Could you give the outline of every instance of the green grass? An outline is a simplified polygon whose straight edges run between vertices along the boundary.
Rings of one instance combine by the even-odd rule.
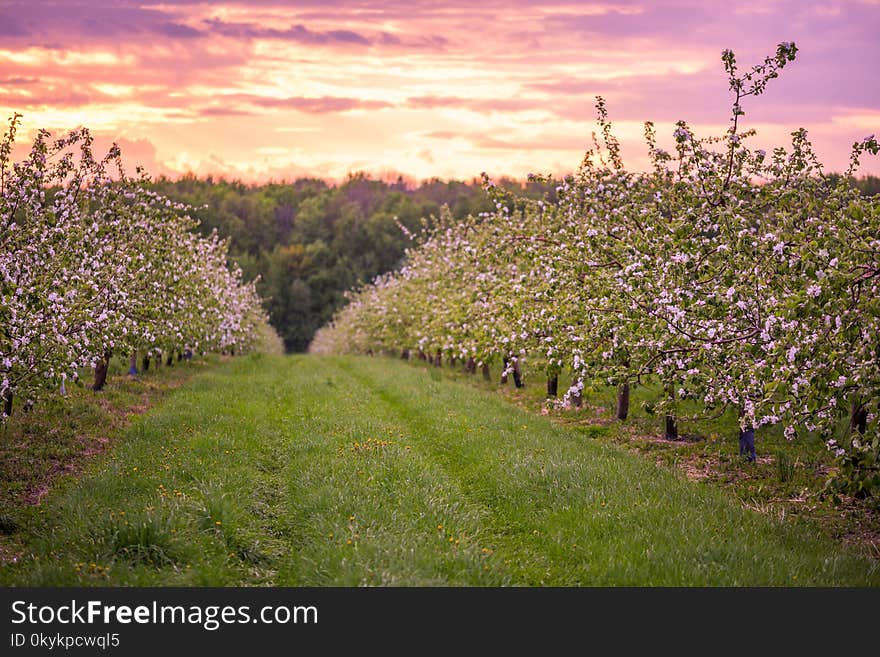
[[[876,563],[831,540],[814,523],[778,519],[750,511],[717,488],[688,481],[680,473],[602,441],[598,434],[560,425],[516,407],[490,391],[390,359],[254,356],[239,358],[207,370],[152,411],[135,418],[113,450],[95,458],[80,479],[67,478],[36,507],[19,508],[10,521],[25,554],[0,569],[0,585],[352,586],[357,585],[646,585],[701,586],[879,585],[880,575]]]
[[[190,361],[175,362],[171,367],[165,365],[157,366],[154,358],[149,370],[134,377],[127,376],[128,362],[115,357],[111,360],[107,385],[101,392],[95,393],[89,387],[93,380],[91,373],[83,369],[79,382],[68,382],[66,394],[51,394],[42,399],[29,411],[23,410],[18,399],[9,422],[0,427],[0,518],[9,517],[12,508],[22,503],[36,503],[46,492],[55,479],[75,473],[93,456],[111,447],[119,434],[134,416],[144,412],[170,392],[181,386],[199,372],[209,368],[220,360],[213,356]]]
[[[664,440],[664,417],[645,410],[664,393],[660,385],[647,385],[633,387],[629,417],[624,423],[615,420],[616,390],[599,385],[585,393],[583,408],[558,409],[546,399],[545,381],[532,368],[524,389],[516,390],[510,382],[507,386],[484,382],[481,377],[466,376],[458,367],[442,369],[442,378],[468,381],[472,385],[495,392],[529,412],[546,414],[554,423],[573,428],[602,443],[618,445],[652,460],[659,465],[677,469],[691,478],[720,488],[743,505],[780,518],[803,517],[819,525],[827,536],[853,544],[866,556],[880,561],[880,510],[877,498],[859,499],[843,496],[835,502],[825,491],[826,482],[834,475],[837,467],[832,454],[818,435],[803,433],[793,440],[785,439],[781,425],[761,427],[756,434],[757,463],[749,463],[739,455],[738,420],[735,411],[708,413],[693,401],[681,403],[679,429],[682,441]],[[560,378],[560,398],[569,384],[565,376]]]

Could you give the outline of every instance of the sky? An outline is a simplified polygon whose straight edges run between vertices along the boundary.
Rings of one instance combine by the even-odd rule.
[[[603,95],[628,168],[648,167],[642,124],[654,121],[661,146],[671,146],[675,121],[685,119],[699,136],[721,135],[728,125],[732,100],[720,58],[723,49],[733,49],[742,68],[757,64],[783,41],[796,42],[799,54],[761,96],[746,99],[741,126],[758,130],[753,147],[786,146],[794,129],[805,127],[827,172],[846,169],[852,143],[880,130],[880,0],[829,2],[790,0],[572,2],[374,0],[261,0],[233,2],[106,0],[0,0],[0,119],[23,114],[18,154],[38,127],[58,134],[83,125],[91,130],[100,149],[119,142],[127,169],[141,164],[150,174],[174,177],[189,173],[255,182],[313,176],[337,181],[356,171],[389,178],[402,174],[413,182],[434,177],[469,180],[482,174],[523,178],[529,173],[562,174],[577,169],[596,129],[595,96]],[[864,158],[861,173],[880,175],[880,157]]]

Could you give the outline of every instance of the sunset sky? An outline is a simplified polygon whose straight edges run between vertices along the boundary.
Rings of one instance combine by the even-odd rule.
[[[880,0],[825,2],[787,0],[574,2],[563,0],[541,2],[309,1],[265,0],[229,2],[106,0],[0,1],[0,106],[4,120],[15,111],[23,113],[23,137],[42,126],[56,132],[86,125],[99,139],[99,147],[118,140],[129,168],[141,164],[154,175],[211,174],[251,181],[292,179],[305,174],[339,180],[355,170],[386,176],[398,171],[417,180],[432,177],[470,179],[484,172],[521,178],[530,172],[565,173],[578,167],[595,125],[595,95],[604,95],[629,168],[644,168],[643,121],[655,121],[662,143],[670,144],[674,121],[685,118],[699,135],[721,134],[727,126],[731,101],[720,59],[722,49],[732,48],[743,67],[757,63],[781,41],[795,41],[799,56],[760,97],[746,100],[745,126],[758,129],[755,146],[785,146],[793,129],[806,128],[827,171],[844,169],[852,143],[880,130]],[[880,174],[880,158],[865,158],[862,173]]]

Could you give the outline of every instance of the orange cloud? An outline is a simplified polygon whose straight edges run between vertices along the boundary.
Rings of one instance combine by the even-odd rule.
[[[562,173],[577,167],[594,127],[594,95],[604,95],[631,167],[646,164],[640,125],[655,120],[663,140],[676,119],[686,119],[707,134],[721,134],[727,126],[730,98],[719,58],[722,48],[733,48],[744,66],[757,62],[781,40],[796,40],[801,50],[797,61],[759,97],[746,103],[745,127],[759,127],[762,146],[784,144],[792,130],[806,126],[827,169],[844,169],[852,142],[880,129],[880,92],[874,72],[880,49],[872,29],[880,17],[880,5],[874,2],[834,3],[788,0],[771,3],[743,0],[732,13],[696,1],[528,2],[437,3],[414,0],[404,3],[263,0],[219,3],[70,0],[63,3],[13,0],[0,9],[0,112],[23,112],[26,131],[42,127],[61,131],[85,124],[103,138],[124,140],[125,161],[143,163],[153,174],[214,173],[255,180],[311,174],[341,179],[353,170],[400,171],[419,178],[437,176],[469,179],[481,171],[520,177],[531,171]],[[880,173],[880,158],[865,158],[863,172]]]

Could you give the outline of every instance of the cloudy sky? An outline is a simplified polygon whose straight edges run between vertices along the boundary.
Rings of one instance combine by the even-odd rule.
[[[755,146],[785,145],[792,130],[805,127],[828,171],[845,169],[851,143],[880,130],[880,0],[821,2],[790,0],[630,0],[605,2],[427,1],[262,0],[230,2],[107,0],[0,0],[0,108],[5,119],[15,111],[23,114],[24,135],[41,126],[57,132],[85,125],[99,137],[99,145],[120,142],[127,165],[141,164],[154,174],[208,173],[253,181],[311,175],[339,179],[356,170],[384,176],[398,171],[418,180],[430,177],[469,179],[485,171],[494,176],[568,172],[577,168],[594,128],[596,94],[605,97],[628,167],[643,168],[647,160],[641,136],[644,120],[655,121],[663,143],[670,144],[674,121],[685,118],[700,135],[720,134],[727,126],[731,101],[720,59],[722,49],[732,48],[743,67],[757,63],[781,41],[797,42],[798,59],[759,97],[745,102],[745,126],[759,130]],[[880,174],[880,157],[866,160],[862,172]]]

